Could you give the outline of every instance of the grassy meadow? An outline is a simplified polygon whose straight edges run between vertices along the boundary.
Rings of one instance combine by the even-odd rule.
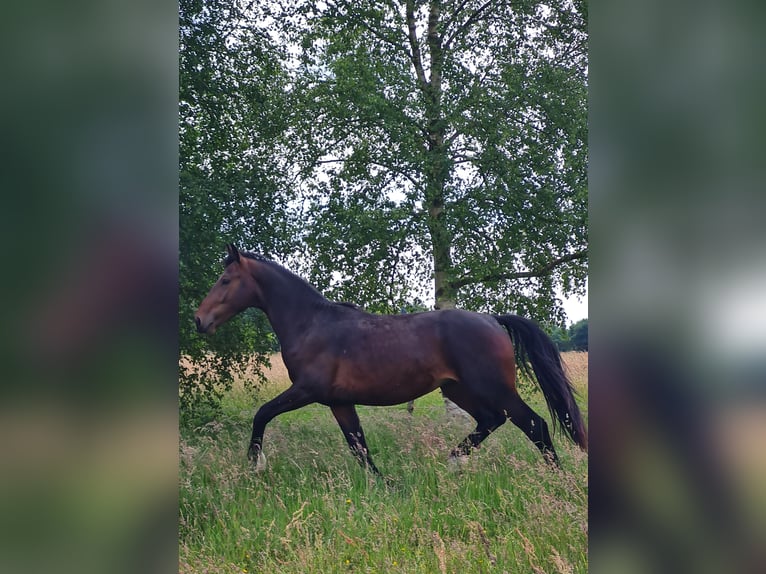
[[[374,461],[390,484],[377,480],[357,465],[329,409],[316,404],[279,416],[267,426],[263,444],[268,463],[265,471],[254,473],[245,455],[255,409],[290,384],[278,354],[272,361],[268,384],[254,397],[238,385],[226,396],[222,415],[205,426],[182,432],[180,447],[180,572],[187,573],[345,573],[368,572],[477,573],[490,572],[571,573],[587,571],[587,456],[557,433],[553,439],[562,461],[562,471],[550,468],[524,434],[509,422],[495,432],[459,467],[448,464],[448,453],[474,426],[472,419],[446,414],[439,392],[417,399],[413,416],[401,407],[357,407]],[[580,392],[579,401],[587,422],[587,353],[564,354],[571,378]],[[521,386],[521,394],[540,415],[548,417],[543,397],[529,382]]]

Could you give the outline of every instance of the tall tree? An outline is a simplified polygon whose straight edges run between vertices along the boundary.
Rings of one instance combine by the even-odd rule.
[[[587,260],[586,105],[587,77],[586,42],[586,3],[562,0],[543,2],[493,0],[313,1],[265,4],[265,26],[301,51],[293,50],[295,158],[305,167],[300,182],[305,201],[307,255],[313,280],[337,296],[392,310],[406,301],[434,297],[436,306],[519,312],[541,319],[563,322],[563,312],[555,294],[583,291]],[[431,293],[422,287],[431,278]]]
[[[264,2],[181,0],[180,148],[181,226],[181,350],[196,360],[218,361],[213,370],[223,375],[250,354],[263,355],[272,344],[265,322],[234,321],[227,331],[204,342],[192,332],[191,313],[219,271],[215,265],[225,241],[239,241],[254,249],[286,259],[330,297],[353,301],[381,313],[431,305],[517,313],[560,324],[565,317],[556,295],[582,292],[587,269],[586,95],[587,89],[586,28],[587,4],[574,0],[529,1],[525,0],[272,0]]]

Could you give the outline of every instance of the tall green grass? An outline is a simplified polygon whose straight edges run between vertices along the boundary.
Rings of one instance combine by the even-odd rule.
[[[316,405],[277,417],[267,428],[263,446],[268,462],[265,471],[254,473],[245,455],[254,409],[283,388],[283,381],[263,389],[256,400],[235,389],[225,400],[223,416],[196,429],[182,432],[180,451],[180,568],[182,572],[278,572],[282,573],[381,572],[465,573],[498,572],[570,573],[587,571],[587,457],[557,434],[555,442],[562,460],[562,470],[551,469],[521,431],[508,422],[456,469],[447,462],[450,449],[474,428],[472,420],[447,415],[438,392],[418,400],[412,416],[403,407],[357,407],[374,461],[388,479],[388,485],[361,468],[352,456],[328,408]],[[542,396],[525,396],[539,414],[547,415]]]

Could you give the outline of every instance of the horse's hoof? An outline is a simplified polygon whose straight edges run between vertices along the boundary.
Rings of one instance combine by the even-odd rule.
[[[451,454],[448,459],[448,469],[451,471],[456,472],[460,471],[463,466],[467,463],[469,459],[469,455],[457,455]]]
[[[262,472],[266,470],[267,466],[267,461],[265,456],[261,451],[258,455],[257,461],[255,463],[255,472]]]
[[[257,472],[262,472],[266,469],[267,465],[267,461],[265,456],[262,451],[258,453],[257,458],[252,451],[248,451],[248,457],[253,466],[253,469]]]
[[[561,469],[561,464],[559,459],[555,452],[548,451],[543,454],[544,461],[552,467],[557,469]]]

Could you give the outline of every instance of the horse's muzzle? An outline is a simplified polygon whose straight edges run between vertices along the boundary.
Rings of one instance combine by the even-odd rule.
[[[195,316],[195,319],[196,329],[198,333],[205,333],[206,329],[203,327],[202,322],[199,316]]]

